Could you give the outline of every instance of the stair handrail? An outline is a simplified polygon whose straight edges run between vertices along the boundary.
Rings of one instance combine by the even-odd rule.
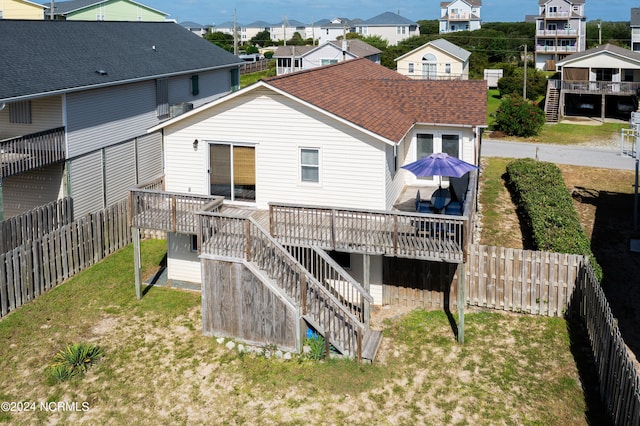
[[[366,326],[355,316],[328,290],[307,270],[279,243],[263,228],[253,218],[215,212],[199,211],[199,239],[198,243],[202,254],[216,254],[207,250],[215,251],[217,247],[209,243],[215,234],[224,231],[216,229],[215,221],[236,222],[236,225],[242,226],[241,232],[237,232],[234,237],[243,241],[232,241],[235,245],[230,252],[224,252],[220,256],[238,257],[248,261],[254,261],[262,269],[266,271],[269,276],[290,298],[299,303],[303,310],[302,314],[306,315],[309,302],[307,295],[307,291],[316,291],[322,294],[326,302],[330,304],[332,309],[339,311],[347,324],[352,327],[355,332],[355,342],[347,341],[338,342],[341,336],[344,340],[344,330],[333,330],[330,322],[326,324],[319,324],[325,333],[330,333],[334,346],[343,352],[353,352],[353,343],[355,343],[356,356],[360,359],[362,352],[362,339]],[[257,248],[253,245],[260,244],[260,240],[268,242],[262,249],[273,248],[268,257],[273,261],[273,256],[279,256],[285,259],[284,266],[292,269],[288,272],[299,277],[294,286],[283,286],[282,283],[286,281],[283,276],[286,272],[280,267],[276,272],[264,263],[264,256],[260,257]],[[314,318],[314,320],[321,322],[322,318]],[[219,224],[221,229],[225,224]]]
[[[370,305],[374,300],[367,290],[347,272],[329,255],[323,249],[312,245],[307,247],[290,246],[289,251],[297,261],[311,273],[330,292],[345,301],[350,311],[354,316],[358,317],[360,321],[368,327],[369,323],[370,309]],[[306,255],[307,251],[311,251],[317,258]]]

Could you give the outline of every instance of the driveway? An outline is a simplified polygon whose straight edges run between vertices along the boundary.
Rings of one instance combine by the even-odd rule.
[[[482,139],[481,156],[486,157],[527,158],[537,158],[542,161],[563,164],[614,169],[635,170],[635,159],[621,155],[619,147],[584,147],[559,145],[516,142],[488,139]]]

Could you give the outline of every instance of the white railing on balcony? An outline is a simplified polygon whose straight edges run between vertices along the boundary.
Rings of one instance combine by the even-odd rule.
[[[545,16],[547,17],[545,18],[567,18],[570,16],[570,12],[568,11],[560,11],[558,12],[546,12]]]
[[[56,128],[31,134],[0,140],[0,178],[4,178],[38,168],[64,160],[66,158],[65,139],[65,127]]]
[[[571,52],[569,53],[577,52],[577,46],[542,46],[538,45],[537,47],[536,45],[536,52],[559,53],[564,53]]]
[[[560,29],[552,30],[548,29],[544,29],[542,30],[537,30],[536,33],[537,36],[576,36],[578,35],[577,30],[573,29]]]
[[[640,82],[622,82],[600,81],[563,81],[561,87],[563,91],[571,91],[581,93],[591,92],[600,94],[635,95],[640,89]]]

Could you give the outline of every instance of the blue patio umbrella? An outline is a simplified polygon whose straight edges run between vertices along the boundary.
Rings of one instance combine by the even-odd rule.
[[[472,170],[476,170],[478,167],[455,157],[449,156],[448,154],[438,152],[422,158],[414,162],[401,166],[404,169],[408,170],[418,177],[432,176],[459,177]]]

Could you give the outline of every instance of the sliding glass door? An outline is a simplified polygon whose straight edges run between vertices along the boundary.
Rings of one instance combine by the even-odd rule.
[[[209,145],[210,169],[210,194],[222,196],[232,201],[255,201],[255,188],[256,184],[255,161],[255,147],[253,146],[217,143],[212,143]]]

